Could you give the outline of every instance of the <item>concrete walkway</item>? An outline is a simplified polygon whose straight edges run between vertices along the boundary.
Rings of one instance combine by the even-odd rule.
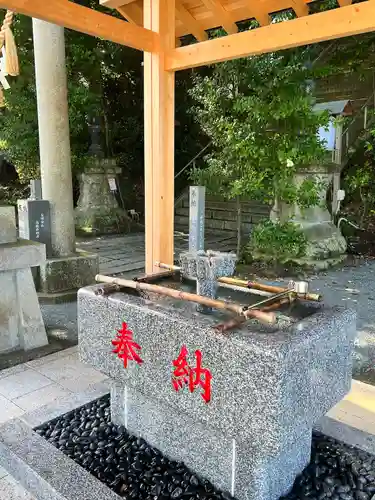
[[[108,380],[105,375],[79,361],[78,356],[78,347],[73,347],[31,362],[16,366],[9,369],[0,371],[0,423],[16,417],[20,417],[26,412],[37,409],[52,402],[56,399],[70,394],[79,393],[90,389],[93,384],[103,385],[103,391],[109,390]],[[0,500],[37,500],[20,486],[5,470],[0,467]]]
[[[15,417],[21,417],[26,412],[37,409],[52,402],[60,397],[89,390],[92,385],[102,385],[104,390],[109,390],[109,379],[100,372],[78,361],[78,347],[74,347],[0,372],[0,423]],[[375,435],[375,387],[354,381],[351,393],[328,414],[332,418],[345,423],[355,428],[366,432]],[[5,470],[0,468],[0,500],[37,500],[22,488]]]
[[[77,243],[77,249],[93,253],[99,254],[100,273],[110,275],[116,275],[125,274],[131,271],[143,271],[145,259],[145,237],[143,233],[136,233],[118,236],[105,236],[88,239],[80,239]],[[236,238],[230,237],[224,233],[216,232],[213,234],[207,233],[205,239],[206,249],[214,249],[218,251],[236,251]],[[178,257],[179,253],[188,249],[188,234],[175,232],[175,256]]]

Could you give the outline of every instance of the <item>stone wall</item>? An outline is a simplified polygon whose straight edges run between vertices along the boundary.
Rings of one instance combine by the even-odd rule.
[[[352,73],[333,75],[321,79],[316,82],[315,96],[318,102],[326,102],[340,100],[348,100],[359,101],[357,105],[360,105],[361,101],[366,101],[368,97],[372,94],[374,85],[372,71],[367,71],[360,80],[357,74]]]
[[[225,201],[218,197],[206,196],[205,230],[209,231],[223,231],[228,233],[228,236],[235,236],[237,232],[237,206],[236,201]],[[242,221],[241,228],[243,236],[249,235],[253,224],[259,222],[263,219],[269,216],[270,206],[254,201],[241,201],[241,217]],[[187,192],[179,198],[175,207],[175,229],[178,231],[189,232],[189,197]]]

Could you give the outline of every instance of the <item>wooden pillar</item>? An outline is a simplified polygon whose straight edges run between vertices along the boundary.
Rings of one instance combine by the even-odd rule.
[[[165,53],[175,47],[175,0],[144,0],[144,27],[160,34],[160,46],[152,53],[144,52],[144,115],[145,123],[144,130],[145,152],[145,210],[146,232],[145,236],[146,258],[146,273],[151,273],[158,270],[155,266],[156,261],[173,264],[174,258],[174,112],[175,108],[174,97],[175,74],[165,70]]]

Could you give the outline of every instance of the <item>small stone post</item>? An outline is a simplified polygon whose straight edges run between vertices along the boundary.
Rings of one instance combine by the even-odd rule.
[[[205,216],[205,187],[199,186],[191,186],[189,196],[189,251],[191,252],[204,250],[204,238]]]

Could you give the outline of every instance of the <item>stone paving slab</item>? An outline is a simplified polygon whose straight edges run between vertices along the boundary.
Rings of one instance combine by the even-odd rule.
[[[144,272],[145,250],[145,238],[143,233],[127,234],[127,235],[99,237],[95,238],[78,240],[77,249],[99,254],[100,272],[104,274],[115,275],[120,275],[127,272],[133,271]],[[236,250],[236,239],[228,236],[224,233],[216,232],[218,233],[208,233],[205,239],[206,249],[212,249],[223,251]],[[188,234],[175,233],[175,252],[176,260],[181,252],[188,249]]]

